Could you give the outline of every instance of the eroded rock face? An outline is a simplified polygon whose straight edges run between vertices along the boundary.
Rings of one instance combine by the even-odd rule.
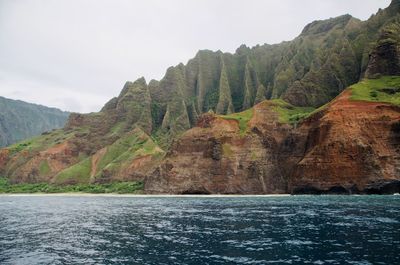
[[[388,40],[390,41],[384,41],[377,46],[371,54],[369,64],[365,76],[371,78],[375,77],[377,75],[400,75],[400,47],[398,43]]]
[[[306,121],[298,130],[308,130],[305,153],[301,161],[294,166],[289,185],[289,192],[298,193],[379,193],[378,189],[384,194],[387,185],[400,179],[399,133],[396,129],[400,119],[400,108],[395,106],[381,103],[354,101],[349,101],[350,91],[346,91],[332,103],[325,111],[321,119],[314,121]]]
[[[369,61],[368,66],[366,70],[365,76],[369,78],[373,78],[377,76],[384,75],[400,75],[400,22],[396,21],[389,24],[381,30],[378,41],[369,56]],[[393,1],[391,5],[389,10],[395,10],[399,5],[398,1]]]
[[[326,108],[307,119],[297,128],[279,123],[276,115],[266,101],[255,106],[253,117],[248,124],[248,131],[244,134],[240,133],[238,122],[234,120],[227,120],[212,114],[203,115],[198,122],[198,126],[186,132],[172,147],[165,160],[157,170],[145,180],[145,190],[150,193],[201,194],[232,194],[310,193],[314,194],[331,193],[335,194],[368,193],[380,194],[398,192],[400,187],[400,108],[384,103],[349,101],[350,90],[347,90]]]
[[[154,193],[197,194],[247,194],[284,193],[287,189],[287,180],[285,172],[279,165],[281,157],[277,155],[286,140],[284,136],[289,132],[287,125],[281,125],[276,122],[277,116],[270,108],[267,102],[255,106],[253,117],[249,123],[248,132],[241,134],[237,120],[224,119],[212,114],[205,114],[198,120],[198,126],[186,132],[172,147],[166,159],[156,171],[145,180],[145,192]]]

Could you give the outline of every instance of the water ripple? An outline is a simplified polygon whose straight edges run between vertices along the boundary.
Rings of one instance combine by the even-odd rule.
[[[400,248],[400,196],[299,196],[291,197],[165,198],[73,197],[14,197],[0,196],[0,264],[221,264],[400,264],[399,252]]]

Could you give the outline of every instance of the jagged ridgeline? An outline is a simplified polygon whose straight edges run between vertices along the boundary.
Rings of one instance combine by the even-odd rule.
[[[367,21],[361,21],[348,15],[321,21],[316,21],[306,26],[299,37],[291,41],[273,45],[260,45],[250,48],[243,45],[233,54],[205,50],[201,51],[185,65],[181,64],[177,66],[169,68],[164,78],[160,81],[151,80],[148,86],[150,92],[152,119],[152,132],[167,131],[176,133],[187,129],[194,125],[199,114],[207,112],[211,110],[218,114],[228,114],[245,110],[266,99],[281,98],[296,106],[307,106],[318,107],[328,102],[348,86],[357,82],[364,76],[369,60],[370,55],[384,31],[392,35],[396,35],[399,18],[398,13],[398,4],[395,0],[388,9],[381,10]]]
[[[21,143],[16,144],[0,151],[0,174],[8,177],[15,182],[32,182],[47,181],[59,183],[88,182],[105,182],[113,180],[141,180],[158,165],[173,140],[182,133],[195,125],[200,114],[212,111],[217,114],[228,114],[244,111],[264,100],[275,99],[283,105],[317,108],[330,101],[347,87],[356,83],[365,76],[372,77],[380,73],[396,75],[399,67],[400,1],[394,0],[388,8],[381,10],[366,21],[361,21],[349,15],[313,22],[306,26],[299,36],[293,40],[272,45],[264,44],[250,48],[243,45],[237,49],[234,54],[204,50],[198,52],[186,65],[182,64],[168,68],[165,75],[160,81],[152,80],[148,83],[142,78],[135,81],[126,83],[119,96],[111,99],[99,113],[83,114],[72,114],[64,129]],[[383,53],[387,58],[381,58]]]

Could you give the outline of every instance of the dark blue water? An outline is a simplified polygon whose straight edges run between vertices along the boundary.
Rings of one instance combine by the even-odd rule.
[[[221,264],[400,264],[400,196],[321,196],[229,198],[129,198],[107,197],[14,197],[0,196],[0,264]]]

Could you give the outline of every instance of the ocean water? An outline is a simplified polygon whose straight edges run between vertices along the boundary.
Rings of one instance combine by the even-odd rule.
[[[314,196],[198,198],[178,197],[156,198],[51,196],[20,197],[0,196],[0,264],[207,264],[400,264],[400,196]]]

